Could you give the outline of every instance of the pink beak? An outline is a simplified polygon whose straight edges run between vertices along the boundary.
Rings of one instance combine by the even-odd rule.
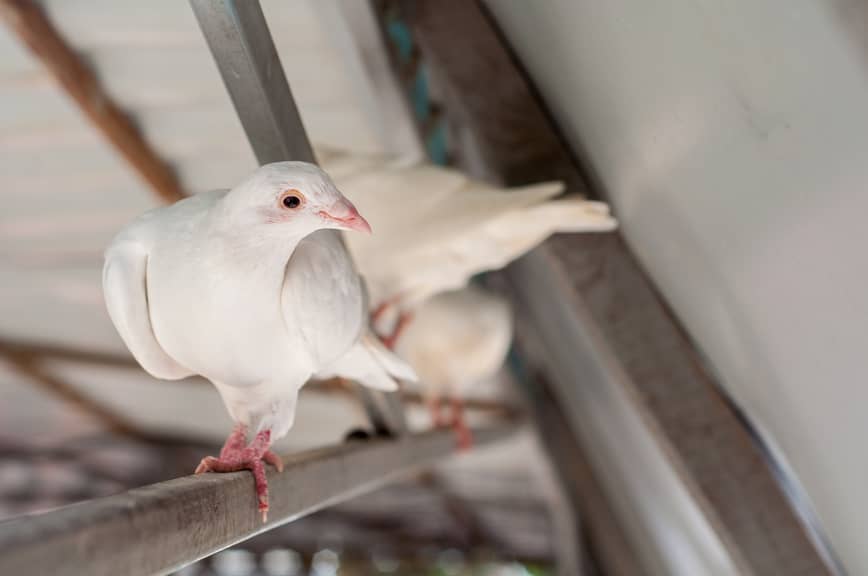
[[[335,224],[337,228],[357,231],[371,233],[371,228],[369,224],[350,201],[344,198],[335,204],[327,210],[321,210],[317,213],[322,219]]]

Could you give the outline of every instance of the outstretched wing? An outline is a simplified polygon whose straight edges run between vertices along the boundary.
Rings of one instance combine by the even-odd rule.
[[[173,360],[163,349],[154,336],[150,319],[147,294],[147,251],[140,245],[133,242],[125,242],[107,250],[103,272],[103,286],[104,296],[109,315],[118,332],[130,351],[143,368],[157,379],[175,380],[190,376],[191,372]]]
[[[477,273],[500,268],[519,257],[557,231],[609,231],[616,226],[605,204],[587,201],[579,197],[552,200],[563,191],[563,183],[553,182],[506,190],[470,180],[458,172],[432,166],[398,167],[380,165],[348,172],[336,182],[370,222],[374,233],[371,237],[346,234],[346,241],[362,275],[368,280],[373,303],[399,299],[407,306],[442,291],[463,287]]]

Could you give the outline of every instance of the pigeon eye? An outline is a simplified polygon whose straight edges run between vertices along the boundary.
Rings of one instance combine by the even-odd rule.
[[[295,190],[291,190],[283,196],[281,202],[284,207],[288,209],[294,210],[301,206],[303,202],[303,198],[299,192]]]

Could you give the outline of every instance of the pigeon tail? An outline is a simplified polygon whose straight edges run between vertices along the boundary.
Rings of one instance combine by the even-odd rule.
[[[565,197],[532,207],[525,215],[519,215],[526,221],[531,220],[539,222],[543,226],[547,226],[552,232],[569,233],[592,232],[602,232],[614,230],[617,226],[617,222],[611,215],[608,205],[602,202],[590,201],[580,197]]]
[[[370,388],[385,391],[397,391],[397,380],[416,381],[417,377],[412,368],[388,349],[371,333],[367,331],[340,359],[324,370],[317,373],[316,377],[322,379],[337,377],[350,379]]]

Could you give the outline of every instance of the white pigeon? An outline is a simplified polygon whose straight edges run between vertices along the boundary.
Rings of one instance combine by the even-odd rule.
[[[437,294],[416,307],[413,319],[396,341],[395,352],[412,365],[425,389],[426,400],[435,426],[450,426],[456,431],[459,447],[467,449],[473,440],[464,418],[463,399],[469,387],[493,377],[504,363],[512,340],[513,317],[509,302],[503,297],[477,286],[469,285],[463,289]],[[449,417],[442,416],[442,406],[444,399],[450,404]]]
[[[109,314],[126,345],[144,369],[157,378],[174,380],[198,373],[214,383],[237,425],[218,456],[204,458],[196,472],[250,469],[254,475],[263,519],[268,508],[267,489],[263,460],[280,467],[281,461],[268,450],[271,443],[286,434],[293,423],[299,389],[311,378],[345,377],[380,390],[395,390],[395,379],[415,379],[412,369],[386,349],[369,330],[367,304],[360,279],[338,235],[329,229],[371,232],[367,222],[320,168],[303,162],[283,162],[265,165],[234,189],[199,194],[171,205],[147,212],[121,231],[106,250],[103,274],[104,294]],[[247,430],[255,435],[246,446]]]
[[[347,246],[368,286],[375,318],[390,308],[400,311],[400,315],[392,334],[383,339],[391,347],[417,305],[438,293],[463,287],[475,274],[504,267],[557,232],[600,232],[613,230],[617,225],[605,203],[590,201],[576,195],[554,198],[563,192],[563,183],[552,182],[511,189],[503,189],[470,179],[458,171],[427,164],[411,166],[394,164],[377,157],[326,150],[319,156],[341,189],[349,193],[377,231],[376,237],[346,236]]]

